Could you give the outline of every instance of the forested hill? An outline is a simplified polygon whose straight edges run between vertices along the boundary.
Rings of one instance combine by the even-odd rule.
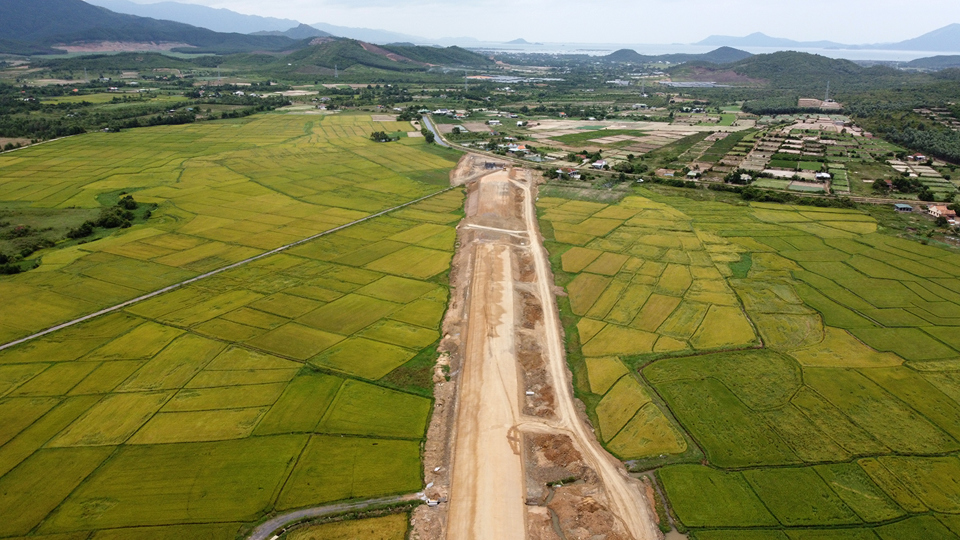
[[[220,53],[262,50],[278,51],[294,47],[299,42],[283,36],[254,36],[242,34],[220,33],[185,24],[115,13],[79,0],[1,0],[0,8],[0,52],[21,53],[22,50],[32,48],[42,50],[55,45],[106,41],[183,43],[191,46],[191,52],[215,52]]]
[[[730,80],[730,76],[756,81],[772,88],[792,90],[801,93],[814,93],[807,97],[822,96],[828,80],[833,88],[848,91],[856,91],[895,86],[909,80],[910,76],[904,72],[885,66],[863,67],[851,61],[798,52],[787,51],[752,56],[735,62],[721,65],[713,65],[700,62],[693,62],[672,68],[668,71],[675,80],[696,80],[705,81]]]
[[[651,56],[640,54],[630,49],[622,49],[601,58],[613,62],[641,64],[659,62],[679,63],[692,62],[704,62],[716,64],[724,64],[739,61],[751,57],[751,53],[730,47],[721,47],[710,52],[701,54],[672,54]]]
[[[482,66],[494,63],[489,58],[457,47],[441,48],[414,46],[388,46],[382,47],[359,41],[344,39],[321,39],[315,41],[313,45],[283,57],[277,64],[276,69],[304,74],[337,68],[343,70],[356,66],[389,71],[410,71],[425,70],[437,65],[453,65]]]

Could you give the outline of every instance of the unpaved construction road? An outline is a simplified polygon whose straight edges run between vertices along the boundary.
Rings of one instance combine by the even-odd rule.
[[[446,535],[449,540],[500,540],[573,536],[551,529],[547,518],[534,533],[532,522],[547,512],[546,505],[531,499],[538,486],[531,487],[531,455],[525,455],[524,440],[534,434],[569,439],[588,473],[584,475],[586,487],[569,509],[597,508],[605,520],[604,537],[652,540],[660,538],[651,509],[637,481],[627,475],[621,463],[602,448],[576,406],[565,359],[562,335],[554,295],[552,276],[536,222],[534,177],[529,170],[508,169],[475,176],[469,180],[466,217],[460,227],[457,275],[462,279],[459,333],[455,349],[460,352],[456,409],[451,438],[453,448]],[[598,534],[596,528],[574,535],[579,538]],[[542,362],[529,362],[531,349]],[[540,514],[530,514],[530,505],[539,506]]]

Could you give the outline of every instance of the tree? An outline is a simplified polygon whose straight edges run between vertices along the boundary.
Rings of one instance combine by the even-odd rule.
[[[883,194],[889,193],[890,187],[884,179],[878,179],[873,182],[872,187],[873,191],[880,193],[885,193]]]
[[[942,228],[947,226],[948,222],[947,218],[941,215],[937,217],[935,223],[938,228]]]
[[[925,186],[923,186],[918,193],[918,200],[926,202],[932,202],[936,201],[934,193]]]

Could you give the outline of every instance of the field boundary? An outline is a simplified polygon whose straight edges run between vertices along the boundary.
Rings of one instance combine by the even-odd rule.
[[[379,212],[280,247],[208,272],[140,296],[70,321],[49,328],[25,337],[0,345],[0,351],[10,348],[57,331],[122,309],[129,306],[213,276],[221,273],[282,252],[339,231],[415,204],[455,189],[451,186],[425,196]]]

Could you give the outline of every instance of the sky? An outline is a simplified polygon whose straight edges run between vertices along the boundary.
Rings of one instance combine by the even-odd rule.
[[[828,40],[853,44],[892,42],[912,38],[960,20],[960,3],[956,0],[920,0],[908,3],[896,0],[679,0],[265,0],[174,0],[183,3],[201,4],[248,14],[293,19],[308,24],[323,22],[344,26],[384,29],[433,39],[470,36],[485,41],[504,41],[521,38],[531,41],[581,43],[692,43],[714,34],[741,36],[756,32],[798,40]],[[133,0],[139,3],[154,3],[158,0]]]

